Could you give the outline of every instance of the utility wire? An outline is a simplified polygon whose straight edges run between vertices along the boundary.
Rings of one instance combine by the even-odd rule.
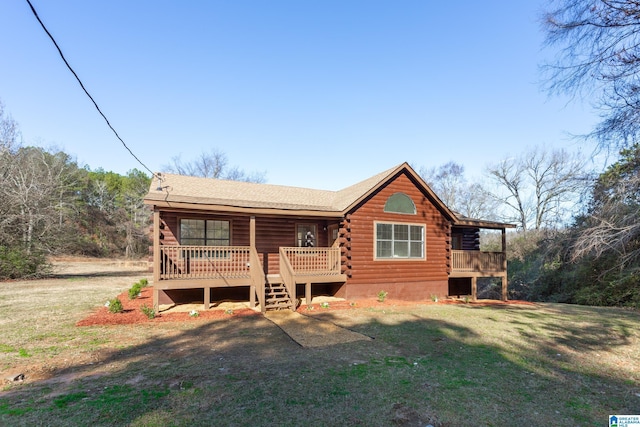
[[[90,94],[77,74],[66,59],[59,46],[40,18],[30,0],[26,0],[33,14],[40,24],[43,29],[55,46],[60,56],[66,65],[80,85],[83,90],[92,102],[95,107],[117,138],[136,161],[154,176],[156,174],[140,160],[127,145],[111,124],[94,99]]]

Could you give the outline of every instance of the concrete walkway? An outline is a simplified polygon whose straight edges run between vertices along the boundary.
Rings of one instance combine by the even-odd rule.
[[[278,326],[295,341],[303,347],[307,348],[320,347],[350,342],[366,340],[371,340],[371,338],[356,332],[341,327],[329,322],[312,318],[290,310],[282,310],[278,311],[267,311],[264,316]]]

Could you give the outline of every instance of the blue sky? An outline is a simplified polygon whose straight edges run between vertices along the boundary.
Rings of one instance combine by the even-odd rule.
[[[151,170],[160,171],[176,154],[187,160],[214,147],[224,152],[232,163],[248,172],[265,171],[268,183],[338,190],[405,161],[417,166],[434,167],[453,160],[464,165],[469,177],[479,176],[487,164],[537,145],[580,149],[567,135],[587,132],[598,119],[588,105],[563,98],[550,98],[540,89],[539,65],[553,53],[543,49],[539,17],[546,0],[517,1],[509,0],[444,2],[423,0],[261,1],[108,1],[32,0],[36,10],[91,94],[128,146]],[[21,128],[25,144],[55,146],[76,156],[81,165],[124,173],[133,168],[143,169],[116,139],[65,66],[24,0],[5,0],[0,7],[0,98]]]

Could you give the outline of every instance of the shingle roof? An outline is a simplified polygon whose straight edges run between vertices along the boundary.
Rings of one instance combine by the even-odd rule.
[[[152,181],[149,191],[144,200],[146,204],[170,206],[176,204],[202,205],[202,207],[223,207],[246,209],[270,209],[284,211],[299,211],[314,212],[339,216],[345,213],[352,207],[398,173],[404,170],[414,177],[432,198],[434,202],[451,220],[462,225],[500,227],[501,223],[466,218],[451,211],[410,167],[406,162],[355,184],[338,191],[321,190],[297,187],[204,178],[172,174],[157,174],[163,178],[160,184],[155,177]]]
[[[340,213],[399,168],[395,167],[342,190],[337,191],[321,190],[297,187],[204,178],[172,174],[162,174],[161,190],[157,190],[159,186],[157,178],[152,181],[149,192],[145,198],[147,203],[160,202],[167,202],[227,206],[250,208],[267,208],[291,210],[305,210]]]

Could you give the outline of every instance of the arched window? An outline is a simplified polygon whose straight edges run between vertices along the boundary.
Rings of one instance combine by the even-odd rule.
[[[410,197],[403,193],[395,193],[387,199],[384,209],[385,212],[389,212],[409,214],[416,214],[416,209],[415,205]]]

